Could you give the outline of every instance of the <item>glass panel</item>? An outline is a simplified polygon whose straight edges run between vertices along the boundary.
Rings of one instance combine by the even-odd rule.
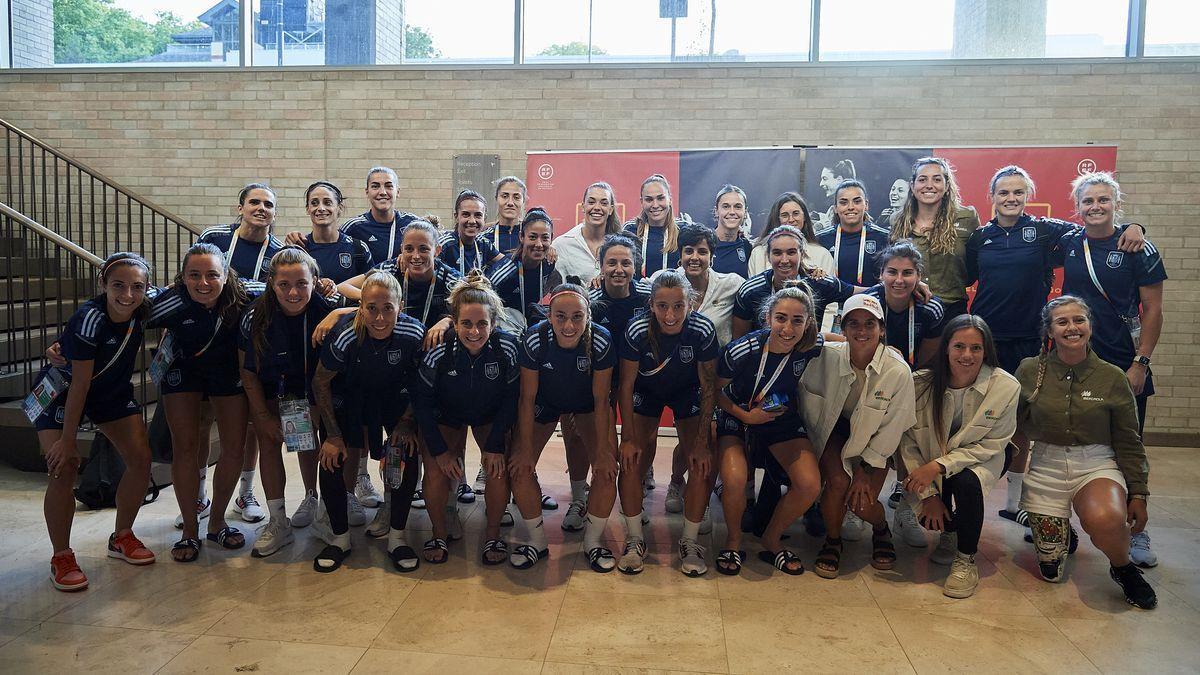
[[[1085,4],[1070,0],[929,0],[900,2],[895,0],[841,0],[822,4],[820,50],[822,60],[864,60],[1099,57],[1124,55],[1128,16],[1128,0],[1091,0]]]
[[[10,0],[13,67],[94,66],[130,65],[175,67],[193,65],[235,65],[239,64],[238,39],[239,0],[176,0],[168,4],[162,0]]]
[[[1146,56],[1177,56],[1200,55],[1200,4],[1194,0],[1148,0],[1144,39]]]
[[[652,62],[787,61],[808,60],[810,7],[807,1],[779,2],[775,0],[526,0],[524,22],[525,63],[581,63]],[[672,43],[672,19],[661,16],[673,1],[677,15]]]

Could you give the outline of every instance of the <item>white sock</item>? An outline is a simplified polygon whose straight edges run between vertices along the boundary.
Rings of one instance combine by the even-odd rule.
[[[201,503],[207,499],[207,494],[206,483],[207,473],[206,468],[202,468],[200,475],[198,490],[198,499]]]
[[[607,522],[607,518],[587,513],[587,525],[584,536],[583,547],[584,553],[594,548],[600,547],[603,534],[606,528]]]
[[[1014,513],[1018,510],[1023,486],[1024,473],[1019,473],[1009,472],[1008,476],[1006,502],[1006,510]]]
[[[587,497],[586,490],[587,484],[587,480],[571,480],[570,483],[572,501],[586,501]]]
[[[644,540],[643,526],[641,520],[641,512],[631,515],[624,515],[626,530],[626,539],[633,539]]]
[[[387,546],[387,550],[389,553],[398,547],[407,545],[407,539],[405,530],[398,530],[394,528],[388,533]]]
[[[350,533],[348,529],[346,533],[331,535],[330,544],[336,546],[345,552],[350,550],[351,545]]]
[[[255,473],[253,469],[246,471],[242,471],[239,486],[239,494],[245,494],[253,491],[253,484]]]
[[[268,511],[270,515],[270,521],[276,521],[283,522],[287,519],[285,507],[285,500],[281,498],[279,499],[268,499],[267,501]]]
[[[526,532],[526,543],[532,546],[539,551],[544,550],[548,547],[548,544],[542,517],[540,516],[532,519],[523,519]]]
[[[701,522],[693,522],[685,517],[682,534],[682,538],[695,542],[698,539]]]

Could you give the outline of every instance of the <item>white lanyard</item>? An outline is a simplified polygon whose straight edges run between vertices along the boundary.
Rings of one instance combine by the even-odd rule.
[[[525,274],[523,262],[518,261],[519,288],[520,294],[520,310],[524,315],[527,311],[526,296],[524,285],[524,276]],[[544,277],[542,274],[541,263],[538,264],[538,283],[539,289],[537,298],[539,302],[544,296]]]
[[[311,336],[308,332],[307,328],[308,324],[307,305],[304,309],[304,316],[302,326],[302,349],[304,374],[302,379],[307,397],[308,389],[307,377],[308,363],[308,347]],[[281,400],[285,398],[286,379],[286,375],[281,375],[280,380],[280,385],[277,392],[277,397]]]
[[[500,231],[503,226],[501,224],[499,220],[498,220],[493,231],[493,238],[494,246],[498,251],[502,251],[500,240]],[[515,229],[516,226],[512,226],[514,227],[509,229]]]
[[[768,347],[769,343],[769,338],[764,342],[762,348],[762,353],[755,380],[752,390],[751,407],[762,400],[781,374],[789,359],[789,354],[784,354],[778,366],[770,378],[759,392],[759,384],[763,375],[769,351]]]
[[[465,276],[467,271],[465,267],[465,253],[462,241],[460,238],[458,241],[459,252],[458,259],[458,268],[461,274]],[[477,239],[472,241],[476,257],[475,264],[475,268],[481,268],[479,248]]]
[[[1085,264],[1091,280],[1097,289],[1109,304],[1113,303],[1099,281],[1094,269],[1087,237],[1083,237],[1083,248]]]
[[[258,281],[267,249],[270,235],[269,233],[262,243],[251,280]],[[235,248],[240,238],[238,235],[238,228],[235,228],[232,233],[232,237],[229,248],[226,254],[226,260],[227,264],[232,265]]]
[[[643,259],[642,272],[642,277],[647,277],[647,247],[652,225],[647,225],[647,230],[642,240],[642,255]],[[662,256],[662,263],[660,269],[667,269],[668,252],[665,249],[665,224],[664,227],[664,240],[660,249]]]
[[[435,270],[434,275],[430,282],[426,293],[426,297],[423,312],[420,319],[422,324],[428,327],[427,323],[437,279]],[[409,297],[409,282],[408,273],[406,270],[404,274],[403,294],[406,305]]]
[[[916,347],[914,343],[915,333],[915,302],[910,298],[909,302],[907,327],[908,341],[908,361],[911,365],[915,365],[915,357]],[[886,301],[885,304],[885,311],[891,311],[886,309]]]
[[[865,248],[867,234],[865,222],[860,231],[860,243],[858,253],[857,284],[861,286],[863,282]],[[840,248],[842,232],[842,228],[838,225],[835,235],[835,240],[833,254],[833,276],[838,276],[838,269],[840,257]]]
[[[390,229],[388,244],[388,251],[386,259],[391,259],[394,255],[394,247],[398,215],[393,214],[392,223]]]

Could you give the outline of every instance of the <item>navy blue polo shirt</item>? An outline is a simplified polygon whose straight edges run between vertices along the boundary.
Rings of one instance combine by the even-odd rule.
[[[972,313],[981,316],[988,324],[997,339],[1035,339],[1039,332],[1040,313],[1051,290],[1054,252],[1063,235],[1082,228],[1072,223],[1050,218],[1033,218],[1024,214],[1011,228],[1000,227],[995,219],[973,232],[966,245],[967,286],[978,281],[978,286],[971,308]]]
[[[646,393],[663,400],[672,401],[689,392],[693,394],[700,389],[697,363],[715,360],[719,351],[714,324],[704,315],[694,311],[690,312],[684,322],[681,332],[675,335],[657,334],[653,345],[651,339],[652,315],[647,311],[630,322],[621,342],[619,353],[620,358],[637,362],[639,372],[634,385],[635,391]]]
[[[243,368],[258,375],[264,393],[267,397],[283,394],[310,398],[312,378],[321,355],[311,344],[312,332],[334,307],[333,303],[314,293],[304,312],[292,317],[276,311],[265,329],[266,344],[263,354],[258,353],[251,335],[256,311],[254,304],[244,313],[240,327],[238,346],[245,354]]]
[[[836,246],[838,226],[829,227],[821,230],[816,233],[819,244],[830,251],[834,256],[836,267],[836,276],[843,282],[859,286],[869,287],[879,283],[879,274],[878,255],[889,245],[890,231],[869,221],[859,232],[852,233],[842,232],[840,246]],[[859,256],[862,250],[862,277],[858,276]],[[834,270],[826,270],[828,274],[833,274]]]
[[[583,339],[572,349],[566,349],[558,345],[554,332],[548,321],[543,321],[529,328],[523,337],[518,359],[520,367],[538,371],[537,404],[551,409],[571,412],[592,411],[595,403],[592,389],[594,372],[613,368],[616,363],[617,351],[607,330],[593,322],[591,326],[592,344],[591,354],[586,353]]]
[[[510,254],[520,247],[520,238],[521,234],[519,225],[515,225],[511,227],[504,227],[497,224],[483,231],[479,236],[481,239],[485,239],[491,244],[493,248],[506,255]]]
[[[1067,233],[1061,239],[1056,259],[1064,268],[1063,293],[1079,296],[1089,305],[1093,316],[1091,346],[1100,358],[1125,370],[1131,366],[1136,355],[1133,342],[1123,317],[1139,317],[1140,288],[1161,283],[1167,279],[1161,255],[1155,246],[1147,240],[1143,251],[1139,253],[1120,252],[1117,244],[1123,229],[1118,229],[1112,236],[1101,239],[1087,238],[1083,230]],[[1093,268],[1107,298],[1097,289],[1090,276],[1083,256],[1086,239]]]
[[[263,242],[253,242],[234,235],[239,225],[231,224],[211,227],[205,230],[196,242],[213,244],[225,254],[229,265],[242,278],[257,281],[265,281],[268,275],[271,257],[285,246],[278,238],[269,234]]]
[[[677,244],[674,251],[664,251],[666,227],[647,226],[645,242],[637,234],[637,220],[632,220],[624,224],[624,232],[638,243],[639,251],[643,253],[643,267],[634,272],[639,276],[648,278],[656,272],[662,269],[673,269],[679,267],[680,251]],[[676,225],[681,226],[686,224],[676,219]]]
[[[522,274],[522,263],[509,256],[496,265],[488,275],[489,280],[505,306],[522,312],[528,323],[534,323],[545,316],[530,307],[541,302],[542,298],[554,288],[562,283],[561,277],[554,266],[544,260],[537,269],[525,269]],[[522,279],[524,288],[524,305],[522,305]]]
[[[89,396],[128,385],[133,374],[138,353],[141,351],[145,322],[135,317],[125,322],[115,322],[108,317],[106,295],[102,294],[86,303],[73,313],[58,340],[63,357],[67,360],[67,365],[59,370],[67,374],[66,380],[70,380],[71,361],[94,361],[93,374],[89,390]]]
[[[385,339],[375,339],[368,334],[361,340],[354,329],[354,314],[340,317],[321,349],[320,362],[327,370],[337,373],[332,383],[333,390],[342,399],[345,412],[351,413],[351,418],[367,424],[384,424],[402,414],[407,401],[406,392],[418,363],[425,331],[419,321],[404,314],[399,315],[391,333]]]
[[[205,357],[235,361],[238,344],[239,323],[219,321],[220,314],[215,308],[210,309],[193,300],[185,287],[181,285],[172,285],[154,298],[151,313],[146,322],[146,329],[163,328],[170,331],[179,357],[186,359]],[[248,298],[252,301],[265,292],[265,285],[261,282],[243,281]]]
[[[337,241],[330,243],[315,242],[311,233],[304,238],[304,246],[309,255],[318,263],[322,277],[330,278],[337,284],[370,271],[374,264],[372,254],[366,244],[360,240],[355,239],[343,232],[339,232]]]
[[[721,273],[733,273],[745,278],[749,277],[748,263],[753,245],[749,240],[739,236],[736,240],[729,242],[718,240],[710,268]]]
[[[340,230],[353,238],[366,244],[376,264],[398,255],[404,235],[404,229],[413,221],[419,218],[413,214],[396,211],[392,222],[381,223],[374,220],[370,210],[363,214],[347,220],[341,225]]]
[[[649,281],[645,279],[631,280],[629,296],[622,298],[615,298],[608,295],[604,284],[597,288],[588,289],[588,295],[593,322],[604,327],[611,335],[623,336],[630,320],[637,314],[645,310],[649,299],[651,286]]]
[[[487,271],[490,267],[492,262],[500,253],[488,240],[478,235],[473,242],[464,243],[456,236],[452,236],[444,242],[438,256],[439,260],[464,275],[471,270],[477,268]]]
[[[764,328],[761,319],[761,308],[773,293],[773,269],[768,269],[749,278],[740,286],[734,299],[733,316],[751,322],[755,329]],[[827,276],[820,279],[805,276],[803,279],[813,291],[816,314],[815,319],[819,325],[826,305],[842,297],[848,297],[853,294],[853,287],[831,276]]]

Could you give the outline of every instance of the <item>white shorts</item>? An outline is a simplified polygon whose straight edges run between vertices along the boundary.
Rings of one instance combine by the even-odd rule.
[[[1020,508],[1028,512],[1064,518],[1071,517],[1073,497],[1089,482],[1103,478],[1109,479],[1126,489],[1124,477],[1115,460],[1115,453],[1111,446],[1101,445],[1064,446],[1047,444],[1039,441],[1032,444],[1030,463],[1024,479]]]

